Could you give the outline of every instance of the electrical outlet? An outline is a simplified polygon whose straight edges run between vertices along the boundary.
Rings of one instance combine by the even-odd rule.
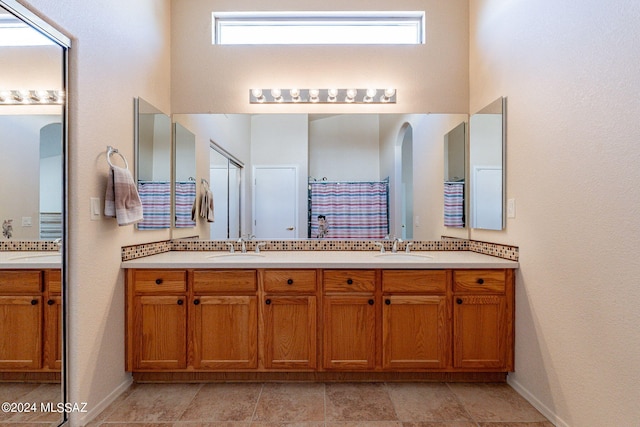
[[[32,217],[22,217],[22,227],[31,227],[32,225]]]
[[[507,200],[507,217],[510,218],[515,218],[516,216],[516,204],[515,199],[512,198]]]

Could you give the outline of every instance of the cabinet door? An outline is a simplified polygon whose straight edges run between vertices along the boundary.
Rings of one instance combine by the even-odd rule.
[[[324,341],[324,365],[325,369],[346,370],[372,370],[375,366],[375,300],[373,295],[353,296],[332,296],[324,296]]]
[[[508,340],[508,322],[506,297],[497,295],[493,296],[487,295],[478,296],[470,295],[454,296],[454,368],[506,368],[507,364]]]
[[[316,365],[316,296],[266,296],[264,303],[264,327],[265,365],[266,369],[314,369]]]
[[[447,305],[445,296],[385,296],[383,308],[383,369],[400,369],[443,368],[447,366],[449,358],[450,340],[450,334],[447,328]]]
[[[257,367],[257,296],[195,296],[193,302],[194,312],[193,337],[194,353],[194,368],[225,369],[253,369]]]
[[[141,296],[135,298],[134,307],[134,352],[135,368],[142,369],[181,369],[186,367],[187,320],[186,303],[186,297],[181,295],[173,296]]]
[[[49,296],[45,309],[44,332],[44,366],[52,370],[60,370],[62,362],[62,305],[60,296]]]
[[[42,315],[42,296],[0,296],[0,369],[16,370],[33,369],[40,369],[41,365]]]

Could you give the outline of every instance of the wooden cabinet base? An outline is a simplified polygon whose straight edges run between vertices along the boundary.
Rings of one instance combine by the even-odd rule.
[[[0,372],[0,383],[5,382],[44,383],[55,383],[59,384],[61,381],[61,372]]]
[[[506,382],[507,373],[502,372],[367,372],[133,372],[133,380],[138,383],[173,382],[191,382],[195,383],[204,382]]]

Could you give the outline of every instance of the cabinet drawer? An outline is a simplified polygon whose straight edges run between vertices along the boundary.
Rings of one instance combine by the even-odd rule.
[[[142,293],[165,293],[186,292],[186,270],[134,270],[133,274],[134,286],[135,292]]]
[[[193,288],[195,293],[218,292],[255,292],[257,288],[256,270],[196,270],[194,273],[194,283]]]
[[[323,273],[323,283],[325,292],[373,292],[375,289],[375,270],[325,270]]]
[[[45,276],[47,285],[49,293],[56,294],[61,294],[61,270],[45,270]]]
[[[264,272],[264,292],[303,293],[314,293],[316,289],[316,270],[268,270]]]
[[[41,291],[41,271],[23,270],[10,270],[8,271],[0,271],[0,293],[36,293]]]
[[[429,293],[445,293],[447,286],[447,278],[445,270],[384,270],[382,273],[382,284],[384,292]]]
[[[480,292],[497,293],[505,293],[506,270],[496,269],[498,270],[458,270],[454,271],[454,292],[471,292],[476,293]]]

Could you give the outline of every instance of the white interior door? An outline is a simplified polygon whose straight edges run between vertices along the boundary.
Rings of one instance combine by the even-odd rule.
[[[294,238],[298,237],[297,222],[297,171],[295,167],[289,166],[271,166],[265,167],[255,166],[254,171],[253,233],[257,238],[280,239]]]

